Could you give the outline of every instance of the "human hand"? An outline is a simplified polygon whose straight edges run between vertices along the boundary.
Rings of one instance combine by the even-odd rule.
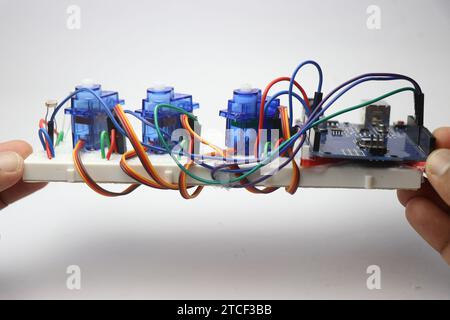
[[[12,203],[44,187],[47,183],[26,183],[22,181],[22,178],[24,166],[24,159],[32,153],[32,149],[30,145],[23,141],[16,140],[3,143],[0,143],[0,210]]]
[[[445,261],[450,265],[450,127],[438,128],[434,133],[438,149],[431,153],[426,162],[426,168],[427,180],[418,191],[398,190],[397,194],[400,202],[406,209],[406,216],[409,222],[416,231],[436,250],[440,253]]]

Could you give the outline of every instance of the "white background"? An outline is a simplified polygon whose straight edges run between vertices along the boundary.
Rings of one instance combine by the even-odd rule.
[[[0,298],[375,298],[450,298],[450,269],[441,259],[408,225],[394,192],[386,191],[300,189],[294,197],[280,191],[264,197],[234,190],[206,189],[197,200],[185,201],[175,192],[140,189],[131,195],[118,199],[102,198],[83,185],[52,184],[42,191],[0,212]],[[43,101],[51,98],[62,99],[83,78],[90,77],[107,89],[118,90],[130,109],[139,109],[146,88],[155,83],[171,84],[180,92],[191,93],[202,106],[198,113],[205,132],[224,129],[224,119],[218,117],[218,110],[225,107],[233,89],[246,82],[262,88],[274,77],[290,74],[298,63],[306,59],[315,59],[323,66],[326,92],[351,77],[364,72],[396,72],[408,74],[420,82],[426,97],[425,123],[431,129],[450,124],[448,97],[450,6],[448,1],[216,1],[0,1],[0,140],[25,139],[37,147],[37,122],[44,112]],[[404,84],[365,84],[346,96],[335,108],[357,104],[360,100],[377,96]],[[412,99],[408,93],[390,99],[393,119],[403,118],[412,113]],[[66,288],[66,267],[79,264],[82,271],[82,289],[74,292]],[[381,267],[382,290],[368,290],[366,268],[373,263]],[[68,30],[66,8],[72,3],[81,7],[81,30]],[[368,30],[366,9],[373,3],[381,8],[381,30]],[[316,85],[316,74],[312,68],[301,73],[298,79],[311,93]],[[360,114],[352,114],[348,119],[357,120]]]

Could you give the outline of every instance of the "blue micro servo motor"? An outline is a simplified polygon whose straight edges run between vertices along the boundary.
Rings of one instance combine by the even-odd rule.
[[[226,146],[233,149],[235,154],[245,155],[249,155],[253,154],[253,146],[256,140],[256,136],[258,127],[259,113],[261,98],[261,90],[256,88],[241,88],[233,91],[233,99],[228,101],[228,109],[219,111],[219,115],[226,118]],[[281,129],[281,124],[278,107],[280,106],[280,99],[275,99],[265,108],[263,128],[267,130],[266,135],[262,133],[261,145],[268,141],[277,140],[277,137],[274,137],[270,129]],[[271,99],[267,96],[266,103]]]
[[[110,132],[112,127],[109,119],[100,102],[89,91],[82,91],[71,97],[71,107],[66,109],[64,113],[72,115],[72,125],[73,145],[75,146],[80,139],[85,140],[85,150],[100,150],[100,136],[102,131]],[[96,93],[103,101],[111,111],[118,104],[122,104],[125,102],[119,99],[118,92],[112,91],[104,91],[100,84],[84,84],[76,87],[75,89],[86,88],[90,89]]]
[[[173,87],[161,86],[163,87],[155,87],[147,89],[147,95],[146,99],[143,99],[142,108],[143,109],[136,112],[140,113],[149,123],[154,124],[154,110],[157,104],[169,104],[183,109],[188,112],[192,112],[199,107],[199,104],[193,102],[192,95],[177,93],[175,93]],[[180,117],[181,113],[175,110],[166,108],[159,108],[158,115],[158,122],[161,130],[170,136],[177,129],[182,128]],[[154,127],[143,123],[142,132],[142,138],[144,143],[159,147],[163,147],[161,143]]]

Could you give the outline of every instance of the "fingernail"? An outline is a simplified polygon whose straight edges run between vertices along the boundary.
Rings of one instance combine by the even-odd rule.
[[[439,149],[431,153],[427,160],[426,169],[427,174],[429,174],[437,176],[441,176],[445,174],[446,172],[450,170],[450,150],[446,149]]]
[[[2,171],[11,173],[19,171],[21,169],[23,161],[21,157],[16,153],[11,151],[7,151],[5,152],[0,152],[0,171]]]

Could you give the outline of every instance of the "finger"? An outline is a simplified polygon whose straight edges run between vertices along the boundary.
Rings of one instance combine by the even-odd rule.
[[[4,208],[10,204],[20,199],[24,198],[24,197],[41,189],[47,185],[47,183],[27,183],[20,181],[8,189],[0,193],[0,210]]]
[[[21,180],[23,173],[23,160],[32,153],[32,147],[24,141],[19,140],[15,140],[2,143],[0,143],[0,210],[12,203],[26,196],[27,195],[40,189],[46,185],[45,183],[26,183]],[[17,162],[17,168],[16,165],[16,160]]]
[[[15,152],[11,151],[0,151],[0,192],[7,189],[15,184],[21,179],[23,172],[23,160],[21,156]]]
[[[3,142],[5,143],[0,143],[0,152],[7,151],[13,151],[17,153],[24,159],[28,157],[32,152],[32,148],[27,142],[19,140],[12,140],[14,141]]]
[[[397,196],[399,201],[402,205],[406,207],[407,203],[414,197],[424,197],[432,201],[444,211],[450,211],[450,206],[445,203],[442,199],[436,192],[430,182],[426,179],[419,190],[397,190]]]
[[[450,149],[450,127],[443,127],[436,129],[433,133],[433,134],[436,139],[436,148],[441,148]]]
[[[426,173],[429,180],[437,192],[447,205],[450,205],[450,149],[439,149],[432,152],[428,158],[426,164]]]
[[[429,200],[421,197],[415,197],[409,201],[406,207],[406,217],[411,225],[431,246],[441,254],[446,262],[450,265],[450,215],[442,210]]]

